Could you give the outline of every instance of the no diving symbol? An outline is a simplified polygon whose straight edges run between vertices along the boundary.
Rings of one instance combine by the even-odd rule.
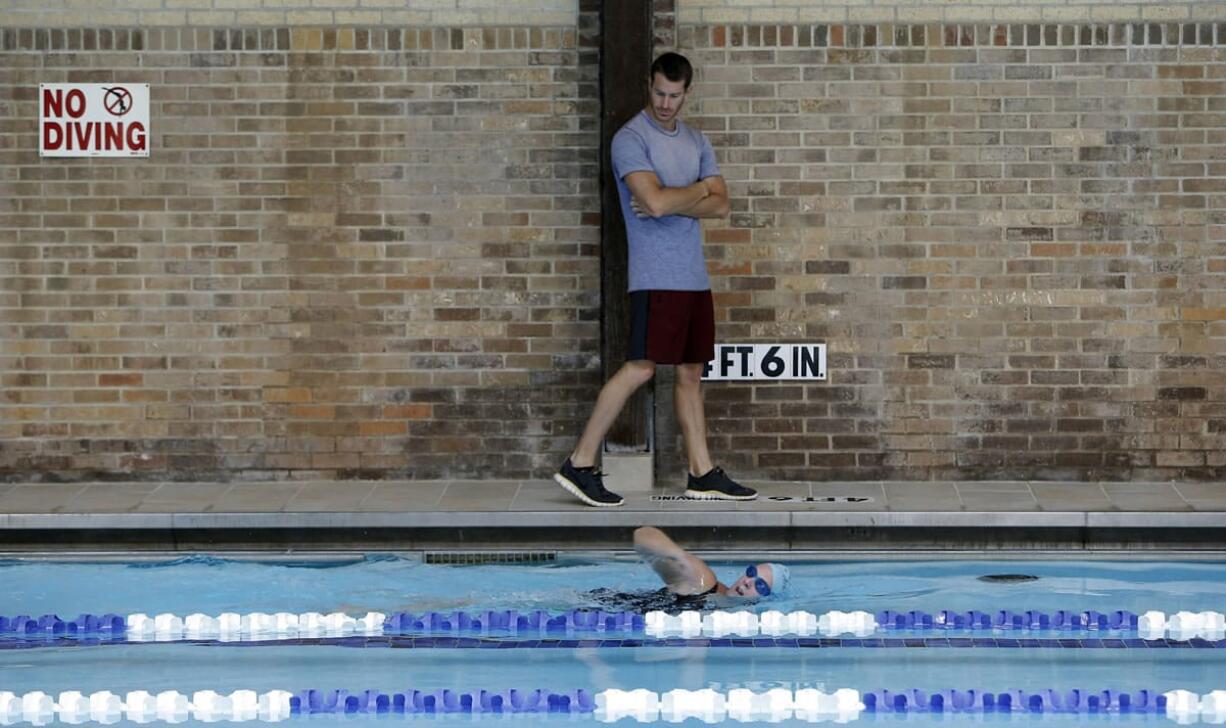
[[[114,116],[123,116],[132,108],[132,95],[126,88],[120,87],[113,88],[104,88],[105,93],[103,101],[105,109]]]

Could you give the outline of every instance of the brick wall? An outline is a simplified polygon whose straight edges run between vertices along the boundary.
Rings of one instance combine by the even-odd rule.
[[[1024,23],[1181,22],[1226,19],[1226,6],[1219,0],[841,0],[840,0],[662,0],[677,5],[678,21],[683,24],[876,23],[983,23],[987,22]]]
[[[697,1],[678,5],[678,45],[701,69],[690,115],[712,138],[733,198],[731,221],[707,229],[708,254],[715,280],[722,341],[827,341],[831,352],[828,384],[708,385],[713,452],[739,469],[786,478],[1223,478],[1226,463],[1226,22],[1091,23],[1053,23],[952,23],[774,24],[693,22],[734,15],[743,22],[766,16],[755,10]],[[1156,4],[1140,9],[1146,17],[1165,17]],[[765,2],[793,18],[798,9]]]
[[[570,25],[428,26],[45,27],[0,29],[0,475],[12,479],[154,478],[525,477],[552,467],[586,414],[599,383],[596,15],[571,9]],[[148,159],[39,159],[37,84],[67,81],[150,83],[152,152]]]
[[[82,25],[82,11],[88,9],[88,24],[93,27],[113,26],[138,28],[159,27],[310,27],[361,26],[430,28],[445,27],[574,27],[580,20],[580,3],[575,0],[533,0],[529,2],[501,0],[142,0],[135,2],[128,0],[6,0],[0,19],[0,26],[40,28],[73,28]]]
[[[522,9],[483,0],[366,2],[177,0],[96,3],[85,29],[73,0],[44,0],[0,12],[0,478],[62,478],[544,477],[573,443],[599,386],[596,1],[536,3]],[[731,220],[707,227],[722,341],[828,341],[831,381],[813,385],[708,385],[713,452],[740,476],[782,478],[1222,478],[1226,473],[1226,35],[1221,3],[811,3],[656,0],[658,48],[679,47],[700,66],[690,118],[710,133],[734,197]],[[64,81],[145,81],[153,86],[153,156],[144,160],[39,160],[36,85]],[[660,392],[663,481],[681,473],[665,372]]]

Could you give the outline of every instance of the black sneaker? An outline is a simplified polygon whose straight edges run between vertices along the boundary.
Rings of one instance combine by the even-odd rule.
[[[623,505],[624,501],[622,497],[605,489],[602,478],[604,474],[597,467],[576,468],[568,457],[558,472],[554,476],[554,480],[566,490],[589,506],[600,507],[611,507]]]
[[[715,500],[752,500],[757,498],[757,491],[741,485],[732,480],[720,467],[716,467],[699,478],[689,474],[685,496],[692,499]]]

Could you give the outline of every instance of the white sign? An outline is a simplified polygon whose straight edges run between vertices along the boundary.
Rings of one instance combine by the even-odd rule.
[[[826,344],[724,344],[715,346],[715,358],[705,366],[703,380],[714,381],[727,381],[731,380],[748,381],[813,380],[827,380]]]
[[[103,84],[79,83],[75,84],[40,84],[39,102],[40,114],[40,155],[45,157],[149,157],[149,84],[107,83]]]

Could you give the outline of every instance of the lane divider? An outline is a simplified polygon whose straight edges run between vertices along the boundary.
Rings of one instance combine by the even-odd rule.
[[[463,692],[443,689],[430,691],[414,690],[391,693],[369,690],[353,693],[343,690],[326,691],[306,690],[290,698],[291,713],[297,714],[372,713],[395,713],[418,714],[445,713],[593,713],[596,709],[596,695],[581,689],[566,693],[556,693],[543,690],[516,690]]]
[[[208,690],[195,692],[189,696],[175,691],[165,691],[154,694],[140,690],[128,692],[122,697],[109,691],[100,691],[85,695],[78,691],[64,691],[54,697],[40,691],[16,695],[10,692],[0,692],[0,724],[9,724],[21,721],[44,725],[54,720],[72,724],[87,722],[113,723],[123,718],[140,724],[156,720],[173,723],[184,722],[190,718],[206,722],[225,720],[237,722],[251,721],[276,722],[288,719],[291,714],[291,694],[284,691],[271,691],[259,694],[251,690],[240,690],[224,695]]]
[[[455,714],[590,714],[599,721],[680,722],[691,718],[714,724],[730,720],[739,722],[832,721],[843,723],[877,715],[922,714],[1026,714],[1034,718],[1046,713],[1088,715],[1162,715],[1181,724],[1226,722],[1226,690],[1216,690],[1203,695],[1186,690],[1156,691],[1015,690],[1007,691],[949,690],[933,692],[918,690],[860,692],[846,687],[828,693],[811,687],[794,690],[778,688],[760,692],[735,688],[725,693],[710,689],[655,692],[647,689],[557,692],[541,690],[472,691],[420,690],[387,693],[379,691],[305,690],[300,692],[239,690],[224,695],[207,689],[193,693],[132,691],[122,697],[107,690],[87,694],[68,690],[55,696],[39,691],[20,694],[0,691],[0,724],[27,722],[42,726],[54,720],[75,724],[86,722],[113,723],[123,718],[137,723],[198,721],[279,722],[298,716],[329,714],[393,714],[416,715]]]
[[[360,635],[313,637],[263,636],[250,639],[235,638],[141,641],[89,639],[78,640],[24,639],[0,640],[0,649],[81,648],[96,646],[122,647],[143,644],[177,644],[244,647],[259,645],[287,645],[353,648],[443,649],[561,650],[576,649],[642,649],[655,650],[682,647],[702,649],[707,648],[808,650],[813,649],[879,649],[883,648],[928,649],[1068,649],[1088,650],[1117,649],[1144,650],[1148,648],[1226,650],[1226,639],[1215,641],[1166,639],[1151,641],[1104,636],[1100,637],[947,636],[797,637],[785,637],[605,638],[589,635],[547,635],[494,636],[416,635]]]
[[[1217,611],[1165,613],[1153,610],[1139,615],[1129,612],[1011,612],[902,612],[830,611],[819,615],[811,612],[692,611],[635,613],[574,610],[556,614],[541,610],[526,612],[500,611],[411,614],[370,612],[357,618],[343,613],[225,613],[214,616],[197,613],[182,617],[174,614],[84,615],[72,620],[62,620],[57,615],[0,617],[0,637],[49,638],[90,638],[127,641],[240,640],[389,635],[433,635],[503,637],[534,635],[582,635],[631,638],[839,636],[867,637],[878,633],[968,632],[1116,632],[1149,640],[1226,640],[1226,615]]]

